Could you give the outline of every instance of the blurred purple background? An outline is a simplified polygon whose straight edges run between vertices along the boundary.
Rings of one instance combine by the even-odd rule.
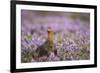
[[[21,34],[22,32],[21,39],[21,61],[24,62],[30,62],[51,61],[55,61],[72,60],[86,60],[90,59],[90,14],[88,13],[83,13],[67,12],[63,12],[47,11],[43,11],[25,10],[21,10]],[[33,57],[33,54],[35,57],[36,53],[36,49],[40,46],[44,44],[47,39],[48,35],[47,31],[48,27],[51,27],[54,33],[54,47],[53,47],[57,52],[56,56],[53,51],[52,53],[51,51],[51,55],[50,53],[49,57],[44,56],[42,57],[41,58],[36,56],[38,58]]]

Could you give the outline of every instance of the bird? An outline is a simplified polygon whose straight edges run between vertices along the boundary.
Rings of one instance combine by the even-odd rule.
[[[36,52],[38,55],[38,57],[46,56],[49,57],[50,53],[54,51],[53,47],[54,45],[54,41],[53,43],[54,39],[54,33],[51,27],[48,27],[47,31],[48,33],[48,37],[44,44],[38,47],[36,51]]]

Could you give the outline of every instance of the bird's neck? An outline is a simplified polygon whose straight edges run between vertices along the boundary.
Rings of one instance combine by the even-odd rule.
[[[54,32],[52,31],[48,31],[48,41],[49,43],[53,43],[54,39]]]

